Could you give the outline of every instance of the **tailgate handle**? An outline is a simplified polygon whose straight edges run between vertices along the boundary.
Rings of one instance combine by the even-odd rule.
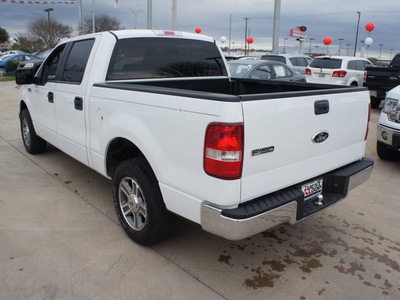
[[[329,101],[327,100],[318,100],[320,101],[315,101],[314,106],[314,111],[315,115],[319,115],[328,113],[329,111]]]

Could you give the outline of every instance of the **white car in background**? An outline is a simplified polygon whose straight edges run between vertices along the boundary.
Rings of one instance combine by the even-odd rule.
[[[331,56],[315,57],[306,69],[305,74],[308,82],[313,83],[317,83],[332,84],[352,86],[362,86],[366,79],[366,73],[365,68],[374,65],[367,59],[359,57]]]

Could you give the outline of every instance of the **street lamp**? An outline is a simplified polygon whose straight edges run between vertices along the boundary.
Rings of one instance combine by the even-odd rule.
[[[50,12],[54,10],[53,8],[50,8],[46,9],[43,11],[48,13],[48,20],[49,32],[50,30]]]
[[[383,44],[377,44],[380,46],[380,50],[379,59],[381,59],[382,46],[383,48],[384,44]]]
[[[341,53],[341,43],[344,39],[345,38],[340,38],[338,39],[339,41],[339,55],[338,53],[339,57]]]
[[[283,53],[286,53],[286,42],[288,39],[289,38],[284,38],[284,44],[283,49]]]
[[[46,9],[43,11],[48,13],[48,41],[46,42],[50,43],[50,31],[51,33],[50,26],[51,21],[50,16],[50,12],[54,10],[53,8],[50,8]],[[49,47],[49,45],[46,46]]]
[[[315,40],[315,38],[309,38],[310,44],[309,51],[309,55],[311,55],[312,51],[312,46],[311,45],[313,40]]]

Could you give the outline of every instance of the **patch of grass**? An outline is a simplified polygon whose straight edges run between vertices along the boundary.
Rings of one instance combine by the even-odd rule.
[[[8,76],[0,76],[0,82],[2,82],[15,81],[15,76],[11,76],[7,75]]]

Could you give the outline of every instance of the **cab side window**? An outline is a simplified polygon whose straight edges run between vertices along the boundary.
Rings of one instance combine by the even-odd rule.
[[[290,77],[294,75],[293,74],[288,68],[283,65],[273,65],[273,68],[276,75],[276,78]]]
[[[65,49],[66,44],[62,44],[58,48],[54,50],[45,62],[43,66],[43,72],[41,77],[41,81],[43,85],[47,82],[56,80],[56,75],[60,61]]]
[[[72,46],[71,50],[66,61],[62,77],[62,81],[73,83],[81,83],[92,48],[95,40],[91,38],[90,40],[86,40],[74,42]]]

